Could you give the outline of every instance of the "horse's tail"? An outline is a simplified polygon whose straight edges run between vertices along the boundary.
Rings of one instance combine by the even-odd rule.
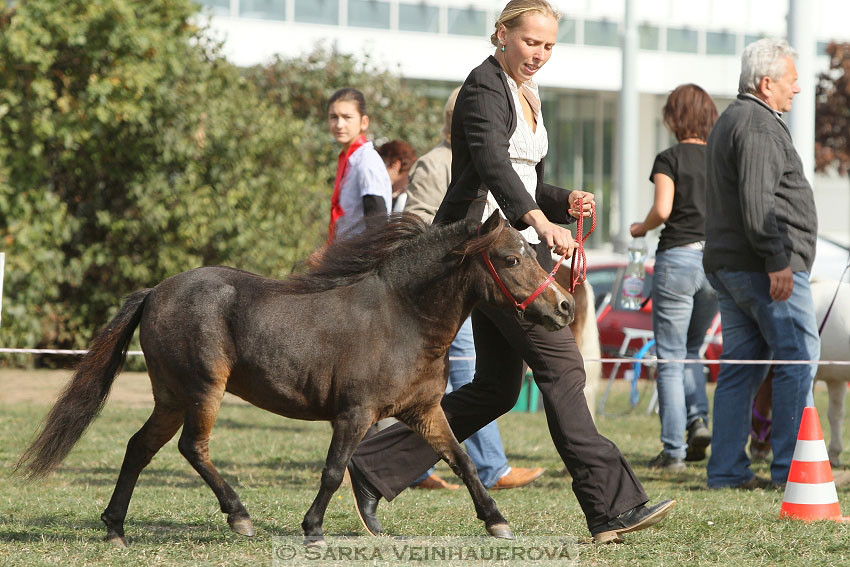
[[[88,353],[84,356],[68,384],[46,418],[42,431],[22,455],[15,468],[16,472],[24,468],[24,476],[33,479],[43,477],[52,472],[67,455],[103,407],[112,385],[125,361],[128,347],[136,328],[140,322],[144,306],[151,289],[144,289],[130,295],[118,313],[93,340]]]

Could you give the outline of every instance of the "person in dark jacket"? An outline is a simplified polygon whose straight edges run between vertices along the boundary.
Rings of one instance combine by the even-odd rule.
[[[790,111],[794,95],[800,91],[794,59],[796,53],[784,40],[764,39],[748,45],[743,54],[738,97],[719,118],[707,141],[706,244],[703,261],[708,279],[717,292],[722,321],[723,359],[817,360],[821,350],[808,276],[815,256],[817,218],[812,190],[781,113]],[[815,364],[774,365],[773,400],[773,458],[770,481],[754,476],[745,450],[753,400],[769,366],[724,364],[720,369],[714,399],[714,425],[711,456],[707,468],[707,485],[712,488],[728,487],[749,488],[786,484],[803,408],[810,403]]]
[[[469,74],[458,96],[452,123],[452,181],[434,222],[445,223],[468,218],[480,219],[497,208],[537,250],[538,260],[545,269],[553,267],[549,250],[568,255],[575,246],[570,231],[559,224],[590,213],[591,193],[566,190],[543,183],[543,161],[548,145],[534,74],[548,61],[558,33],[557,14],[546,0],[511,0],[501,13],[491,40],[497,51]],[[462,440],[515,406],[523,380],[523,360],[530,366],[542,395],[553,442],[573,479],[572,487],[585,515],[587,524],[595,542],[621,542],[622,534],[653,526],[668,514],[676,502],[668,500],[647,507],[648,497],[618,448],[596,430],[584,395],[585,373],[581,356],[568,327],[553,333],[512,313],[480,304],[471,313],[476,345],[476,373],[473,382],[443,397],[442,406],[457,440]],[[376,513],[380,497],[391,500],[438,459],[418,435],[398,423],[361,443],[349,467],[358,515],[371,534],[382,533]],[[575,202],[580,196],[585,204],[580,211]]]

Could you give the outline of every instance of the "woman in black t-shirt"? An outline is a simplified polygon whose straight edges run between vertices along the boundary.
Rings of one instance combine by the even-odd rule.
[[[657,155],[650,177],[655,186],[654,202],[645,220],[631,225],[631,236],[644,236],[647,231],[664,224],[657,249],[653,281],[653,328],[658,359],[699,359],[706,332],[717,311],[716,294],[706,279],[702,264],[703,247],[705,238],[705,146],[708,135],[717,118],[717,110],[710,96],[696,84],[686,84],[678,87],[671,93],[663,110],[664,122],[679,142]],[[712,438],[708,428],[708,403],[705,391],[705,379],[702,364],[663,363],[658,365],[657,383],[663,450],[649,463],[649,467],[673,471],[683,471],[686,461],[701,461]]]

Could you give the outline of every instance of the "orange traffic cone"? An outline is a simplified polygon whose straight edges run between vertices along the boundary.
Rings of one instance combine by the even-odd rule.
[[[844,521],[841,512],[831,468],[816,407],[806,407],[803,412],[801,423],[779,517],[795,518],[807,521],[822,520]]]

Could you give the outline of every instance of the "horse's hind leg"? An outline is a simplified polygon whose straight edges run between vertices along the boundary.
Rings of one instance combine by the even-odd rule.
[[[333,424],[333,434],[321,479],[320,489],[311,506],[308,510],[301,524],[305,535],[305,545],[315,545],[324,543],[322,527],[324,515],[331,497],[338,489],[343,479],[346,467],[358,444],[363,438],[371,424],[371,418],[360,416],[337,417]]]
[[[120,546],[128,546],[124,535],[124,522],[131,497],[140,473],[162,446],[172,438],[183,422],[183,408],[166,408],[162,405],[157,404],[148,420],[138,432],[129,440],[120,473],[110,501],[101,518],[107,528],[106,540]]]
[[[208,449],[210,433],[215,422],[224,392],[223,390],[216,392],[211,392],[196,400],[196,404],[186,409],[184,426],[178,444],[179,451],[212,489],[218,499],[221,511],[227,514],[227,521],[233,531],[246,536],[254,536],[254,529],[248,513],[236,493],[221,476],[210,460]]]
[[[839,381],[831,380],[826,382],[828,387],[829,401],[827,414],[830,427],[830,439],[828,449],[828,456],[832,467],[836,467],[840,465],[840,456],[843,449],[842,436],[842,425],[844,416],[845,400],[845,396],[847,392],[847,382],[841,380]]]
[[[463,481],[467,487],[473,500],[478,518],[484,521],[488,533],[494,537],[513,539],[513,534],[507,522],[501,514],[492,498],[479,479],[476,468],[469,457],[463,450],[452,432],[440,405],[436,405],[423,413],[404,417],[403,421],[410,427],[419,433],[423,438]]]

